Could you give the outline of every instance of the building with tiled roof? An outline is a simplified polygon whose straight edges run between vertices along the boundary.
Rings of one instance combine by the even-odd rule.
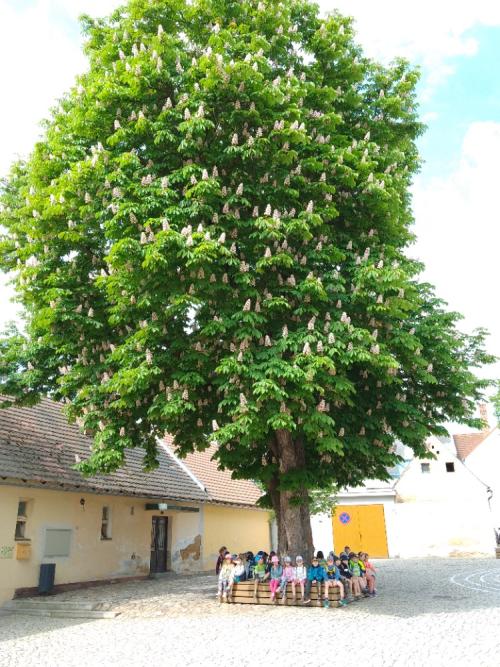
[[[458,434],[452,435],[458,458],[463,461],[487,438],[494,429],[487,429],[489,430],[478,432],[474,432],[462,434]]]
[[[488,489],[489,503],[492,515],[492,521],[497,534],[500,547],[500,430],[498,426],[491,427],[485,422],[485,427],[483,431],[460,434],[453,436],[458,458],[462,460],[464,464],[476,477],[484,482]]]
[[[14,595],[34,594],[37,590],[41,566],[55,566],[53,589],[92,585],[118,579],[141,578],[169,570],[180,572],[204,571],[212,568],[222,544],[237,552],[270,548],[270,514],[254,505],[261,494],[252,482],[232,480],[229,472],[219,470],[209,451],[191,455],[181,462],[166,443],[159,442],[158,453],[159,467],[147,473],[142,468],[142,452],[140,448],[127,450],[125,465],[114,473],[84,478],[74,465],[88,457],[93,441],[81,433],[77,426],[68,423],[59,404],[45,398],[33,407],[0,407],[0,604]]]
[[[74,469],[75,465],[89,456],[92,445],[92,439],[82,434],[77,426],[68,423],[59,404],[44,397],[40,403],[32,407],[20,407],[14,406],[0,410],[0,480],[17,479],[30,486],[39,485],[48,488],[58,488],[116,495],[138,496],[173,500],[208,501],[208,495],[200,484],[161,447],[158,452],[159,468],[146,474],[142,467],[142,453],[140,449],[131,449],[126,452],[126,462],[124,466],[112,474],[86,478]],[[0,397],[0,402],[6,401]]]
[[[256,484],[249,480],[233,479],[231,471],[220,469],[217,461],[214,457],[216,450],[216,445],[211,445],[202,452],[189,453],[185,458],[180,459],[203,485],[211,501],[218,503],[245,506],[254,506],[262,495],[262,492]],[[165,444],[174,451],[171,437],[167,436]]]
[[[486,556],[494,554],[495,545],[491,493],[486,476],[474,473],[467,464],[485,445],[478,446],[464,462],[459,459],[451,439],[429,436],[426,445],[432,458],[418,458],[407,448],[400,444],[397,453],[404,459],[404,463],[392,470],[392,477],[389,481],[367,480],[360,487],[341,489],[337,495],[333,518],[329,515],[316,515],[312,522],[314,544],[317,549],[340,551],[347,545],[355,551],[367,551],[373,557],[413,557]],[[497,450],[500,456],[500,437]],[[496,470],[500,470],[500,457]]]

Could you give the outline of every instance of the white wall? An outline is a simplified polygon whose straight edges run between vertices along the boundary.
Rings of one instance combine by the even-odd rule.
[[[424,461],[414,459],[394,485],[395,495],[390,496],[390,485],[366,483],[365,487],[342,494],[337,498],[338,505],[359,505],[382,504],[384,508],[389,557],[462,556],[493,555],[495,547],[492,514],[489,507],[486,488],[457,458],[451,447],[432,437],[429,444],[437,459]],[[313,539],[316,548],[329,549],[332,541],[332,525],[330,516],[312,517]],[[500,435],[488,444],[499,457],[496,469],[500,478]],[[420,465],[424,462],[430,465],[430,473],[422,473]],[[454,463],[455,472],[446,472],[446,462]],[[498,501],[500,506],[500,479],[498,479]],[[492,482],[496,473],[490,472]]]
[[[397,493],[394,530],[397,537],[398,550],[401,557],[420,556],[493,555],[495,546],[492,519],[487,498],[486,487],[470,473],[447,446],[433,438],[431,448],[437,458],[429,461],[413,460],[401,477],[395,488]],[[430,473],[422,473],[421,463],[430,463]],[[446,462],[454,464],[455,472],[446,472]]]
[[[322,550],[326,556],[333,548],[333,543],[332,520],[331,516],[326,514],[318,514],[311,517],[311,523],[314,551]]]
[[[490,505],[491,507],[493,524],[496,528],[500,527],[500,429],[496,428],[465,460],[465,466],[469,469],[481,480],[491,487],[493,494]]]

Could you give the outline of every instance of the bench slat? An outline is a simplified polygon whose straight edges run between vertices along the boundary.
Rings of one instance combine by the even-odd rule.
[[[231,599],[231,603],[244,604],[262,604],[279,606],[320,606],[322,599],[318,602],[317,587],[313,586],[310,593],[311,604],[307,605],[303,605],[300,599],[300,587],[296,586],[296,601],[293,600],[291,585],[287,586],[286,604],[282,602],[281,595],[276,596],[277,602],[271,601],[271,593],[269,587],[269,583],[265,582],[258,585],[257,594],[257,600],[254,600],[254,581],[251,580],[234,584]],[[337,587],[333,589],[329,588],[329,599],[331,608],[339,606],[340,592]]]

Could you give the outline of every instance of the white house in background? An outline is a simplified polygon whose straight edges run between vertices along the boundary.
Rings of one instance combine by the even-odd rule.
[[[488,486],[469,470],[459,459],[451,442],[430,437],[427,445],[436,458],[432,460],[411,459],[411,450],[401,446],[399,452],[406,462],[392,471],[393,477],[390,482],[368,480],[362,487],[344,489],[339,495],[333,517],[319,516],[313,518],[313,539],[316,549],[341,551],[346,544],[356,551],[364,550],[374,557],[407,557],[493,555],[495,546],[493,524],[488,499]]]
[[[492,428],[487,428],[481,432],[454,435],[453,437],[458,457],[469,470],[480,479],[485,482],[490,489],[490,504],[494,526],[498,530],[500,526],[500,429],[496,426]]]

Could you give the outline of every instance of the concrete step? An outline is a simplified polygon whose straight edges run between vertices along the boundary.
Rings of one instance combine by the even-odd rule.
[[[111,604],[100,601],[95,602],[47,600],[26,600],[20,599],[7,602],[1,609],[7,613],[49,617],[72,618],[114,618],[119,614],[111,610]]]
[[[42,617],[47,617],[71,619],[109,619],[116,618],[120,612],[106,611],[78,610],[44,609],[22,608],[15,608],[8,610],[8,613],[18,615],[24,615]]]
[[[42,609],[67,611],[71,610],[80,611],[108,611],[112,608],[110,604],[102,601],[92,602],[59,600],[55,599],[50,600],[44,599],[37,600],[31,599],[18,599],[7,602],[3,608],[10,609],[29,609],[40,610]]]

